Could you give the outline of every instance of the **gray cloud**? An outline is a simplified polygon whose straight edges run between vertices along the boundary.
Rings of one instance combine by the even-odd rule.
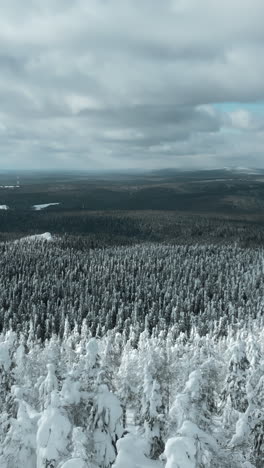
[[[16,167],[53,168],[111,168],[179,166],[216,167],[245,163],[260,166],[264,165],[262,151],[264,140],[264,106],[261,102],[264,95],[264,59],[263,52],[264,30],[263,26],[264,4],[262,0],[223,0],[219,3],[208,0],[170,0],[163,2],[148,0],[64,0],[28,1],[11,0],[1,7],[0,28],[0,168]],[[259,104],[258,111],[248,104],[253,102]],[[228,103],[219,109],[214,103]],[[235,107],[229,106],[229,102],[237,103]]]

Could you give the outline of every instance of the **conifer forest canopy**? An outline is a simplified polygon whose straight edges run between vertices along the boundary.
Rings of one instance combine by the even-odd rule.
[[[3,176],[0,215],[0,464],[1,468],[176,468],[262,468],[264,461],[264,328],[264,227],[262,213],[262,176],[232,173],[232,177],[218,172],[169,174],[165,171],[149,175],[89,176],[79,175],[24,174],[14,188],[8,175]]]

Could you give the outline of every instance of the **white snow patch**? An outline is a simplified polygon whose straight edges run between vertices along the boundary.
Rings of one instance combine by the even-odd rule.
[[[9,209],[7,205],[0,205],[0,210],[8,210]]]
[[[50,206],[58,205],[61,203],[57,202],[54,202],[56,203],[41,204],[33,205],[33,209],[36,211],[39,211],[46,208]]]
[[[53,238],[51,234],[52,233],[47,232],[45,233],[36,235],[28,236],[22,238],[18,241],[15,242],[21,242],[21,241],[25,242],[38,241],[51,241]]]
[[[67,461],[60,467],[63,468],[89,468],[86,462],[84,461],[80,458],[74,458],[72,459]]]

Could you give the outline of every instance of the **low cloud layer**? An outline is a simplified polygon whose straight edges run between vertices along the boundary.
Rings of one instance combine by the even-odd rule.
[[[199,0],[88,0],[38,0],[30,1],[11,0],[1,7],[0,26],[0,169],[17,168],[117,169],[132,168],[184,167],[189,168],[235,166],[264,167],[263,149],[264,145],[264,56],[263,52],[264,34],[263,22],[264,4],[262,0]]]

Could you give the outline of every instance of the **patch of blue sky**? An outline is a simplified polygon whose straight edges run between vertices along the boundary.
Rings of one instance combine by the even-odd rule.
[[[234,111],[243,109],[253,113],[264,114],[264,101],[260,101],[256,102],[232,102],[214,103],[213,106],[216,109],[223,112],[234,112]]]

